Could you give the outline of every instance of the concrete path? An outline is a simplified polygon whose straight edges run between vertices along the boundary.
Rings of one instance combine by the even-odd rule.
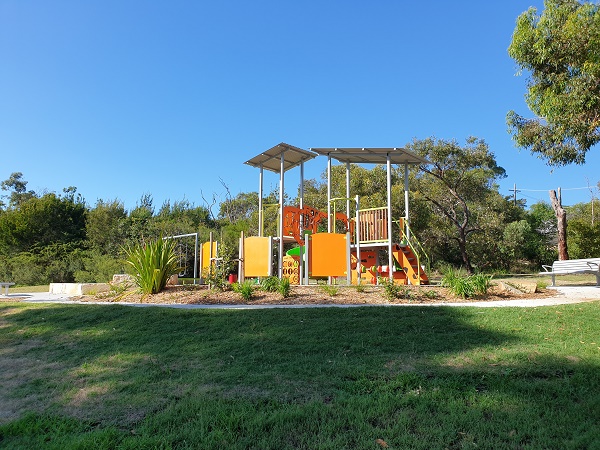
[[[600,300],[600,286],[561,286],[550,288],[558,291],[558,295],[546,298],[530,299],[521,299],[482,302],[434,303],[423,303],[376,305],[354,304],[345,305],[323,304],[293,305],[201,305],[179,304],[152,304],[117,302],[85,302],[74,300],[63,294],[37,293],[27,293],[11,294],[3,299],[12,299],[33,303],[81,304],[120,305],[124,306],[145,307],[153,306],[186,309],[218,309],[237,310],[260,309],[289,308],[304,308],[337,307],[345,308],[352,307],[377,306],[417,306],[488,307],[535,307],[577,303]]]

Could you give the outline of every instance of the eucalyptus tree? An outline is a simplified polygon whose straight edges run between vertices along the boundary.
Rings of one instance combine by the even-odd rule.
[[[34,190],[27,191],[27,186],[28,182],[24,180],[22,172],[13,172],[8,179],[1,182],[0,184],[0,188],[4,191],[10,192],[10,194],[3,196],[8,198],[9,201],[8,206],[14,208],[19,206],[26,201],[37,196]]]
[[[513,111],[508,112],[507,122],[518,146],[529,149],[533,153],[546,160],[551,165],[584,164],[586,154],[600,139],[600,6],[594,3],[571,0],[544,0],[545,8],[541,14],[533,7],[519,16],[508,52],[522,70],[529,74],[528,91],[525,99],[535,118],[525,118]]]
[[[407,149],[427,159],[431,163],[417,167],[419,171],[414,171],[413,189],[415,197],[425,199],[429,204],[433,212],[431,216],[432,224],[429,230],[441,243],[451,241],[455,243],[462,263],[469,273],[473,272],[472,259],[469,252],[470,236],[493,226],[499,227],[503,221],[498,215],[498,211],[506,207],[506,202],[503,202],[494,183],[498,179],[505,176],[505,170],[497,165],[494,154],[483,140],[471,136],[462,147],[455,141],[433,139],[415,140],[407,145]]]
[[[529,207],[526,218],[531,228],[535,232],[532,236],[534,248],[534,255],[532,259],[539,264],[549,264],[557,258],[557,223],[552,206],[546,202],[537,202]]]
[[[569,226],[567,231],[569,246],[569,252],[572,257],[577,258],[597,257],[600,253],[600,221],[598,218],[598,210],[597,200],[593,199],[588,203],[580,203],[567,207],[567,213],[569,217]]]
[[[352,196],[358,195],[360,199],[360,208],[366,208],[384,207],[387,203],[387,186],[386,169],[383,165],[363,166],[355,164],[350,164],[350,191]],[[304,204],[326,211],[327,207],[327,170],[322,172],[320,180],[312,179],[304,180]],[[403,213],[400,209],[403,202],[404,191],[403,182],[403,170],[394,169],[391,174],[392,188],[393,217],[401,217]],[[331,188],[332,198],[346,198],[346,166],[342,164],[332,165],[331,176]],[[337,207],[337,211],[345,211],[345,208]]]

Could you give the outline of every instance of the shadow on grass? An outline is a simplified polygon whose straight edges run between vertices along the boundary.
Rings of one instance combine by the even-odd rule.
[[[600,372],[597,365],[575,354],[553,355],[544,348],[544,332],[523,334],[519,314],[531,314],[530,326],[543,317],[532,313],[454,308],[375,308],[236,311],[187,311],[158,308],[133,309],[120,306],[1,306],[0,316],[5,334],[1,339],[0,372],[4,388],[0,400],[14,409],[4,411],[0,419],[11,422],[0,431],[0,441],[35,445],[35,435],[29,431],[55,423],[57,431],[46,431],[69,442],[82,433],[98,439],[99,448],[120,445],[174,446],[183,439],[210,448],[370,448],[378,437],[399,448],[454,448],[470,446],[549,447],[557,441],[585,448],[595,439]],[[35,412],[17,419],[23,411]]]

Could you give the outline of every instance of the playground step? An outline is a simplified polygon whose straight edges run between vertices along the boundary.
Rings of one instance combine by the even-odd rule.
[[[397,245],[395,247],[395,256],[405,277],[411,280],[411,284],[428,284],[429,281],[427,276],[419,265],[419,260],[410,245]]]

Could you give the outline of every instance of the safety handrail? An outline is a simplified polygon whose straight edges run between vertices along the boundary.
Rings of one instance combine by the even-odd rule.
[[[426,273],[429,273],[431,270],[430,264],[430,259],[428,255],[422,245],[418,239],[414,238],[414,234],[410,228],[409,224],[403,219],[398,220],[400,221],[394,221],[399,223],[399,226],[402,240],[403,240],[412,248],[417,259],[418,275],[420,279],[421,273],[421,258],[419,254],[419,251],[423,253],[426,261]]]

